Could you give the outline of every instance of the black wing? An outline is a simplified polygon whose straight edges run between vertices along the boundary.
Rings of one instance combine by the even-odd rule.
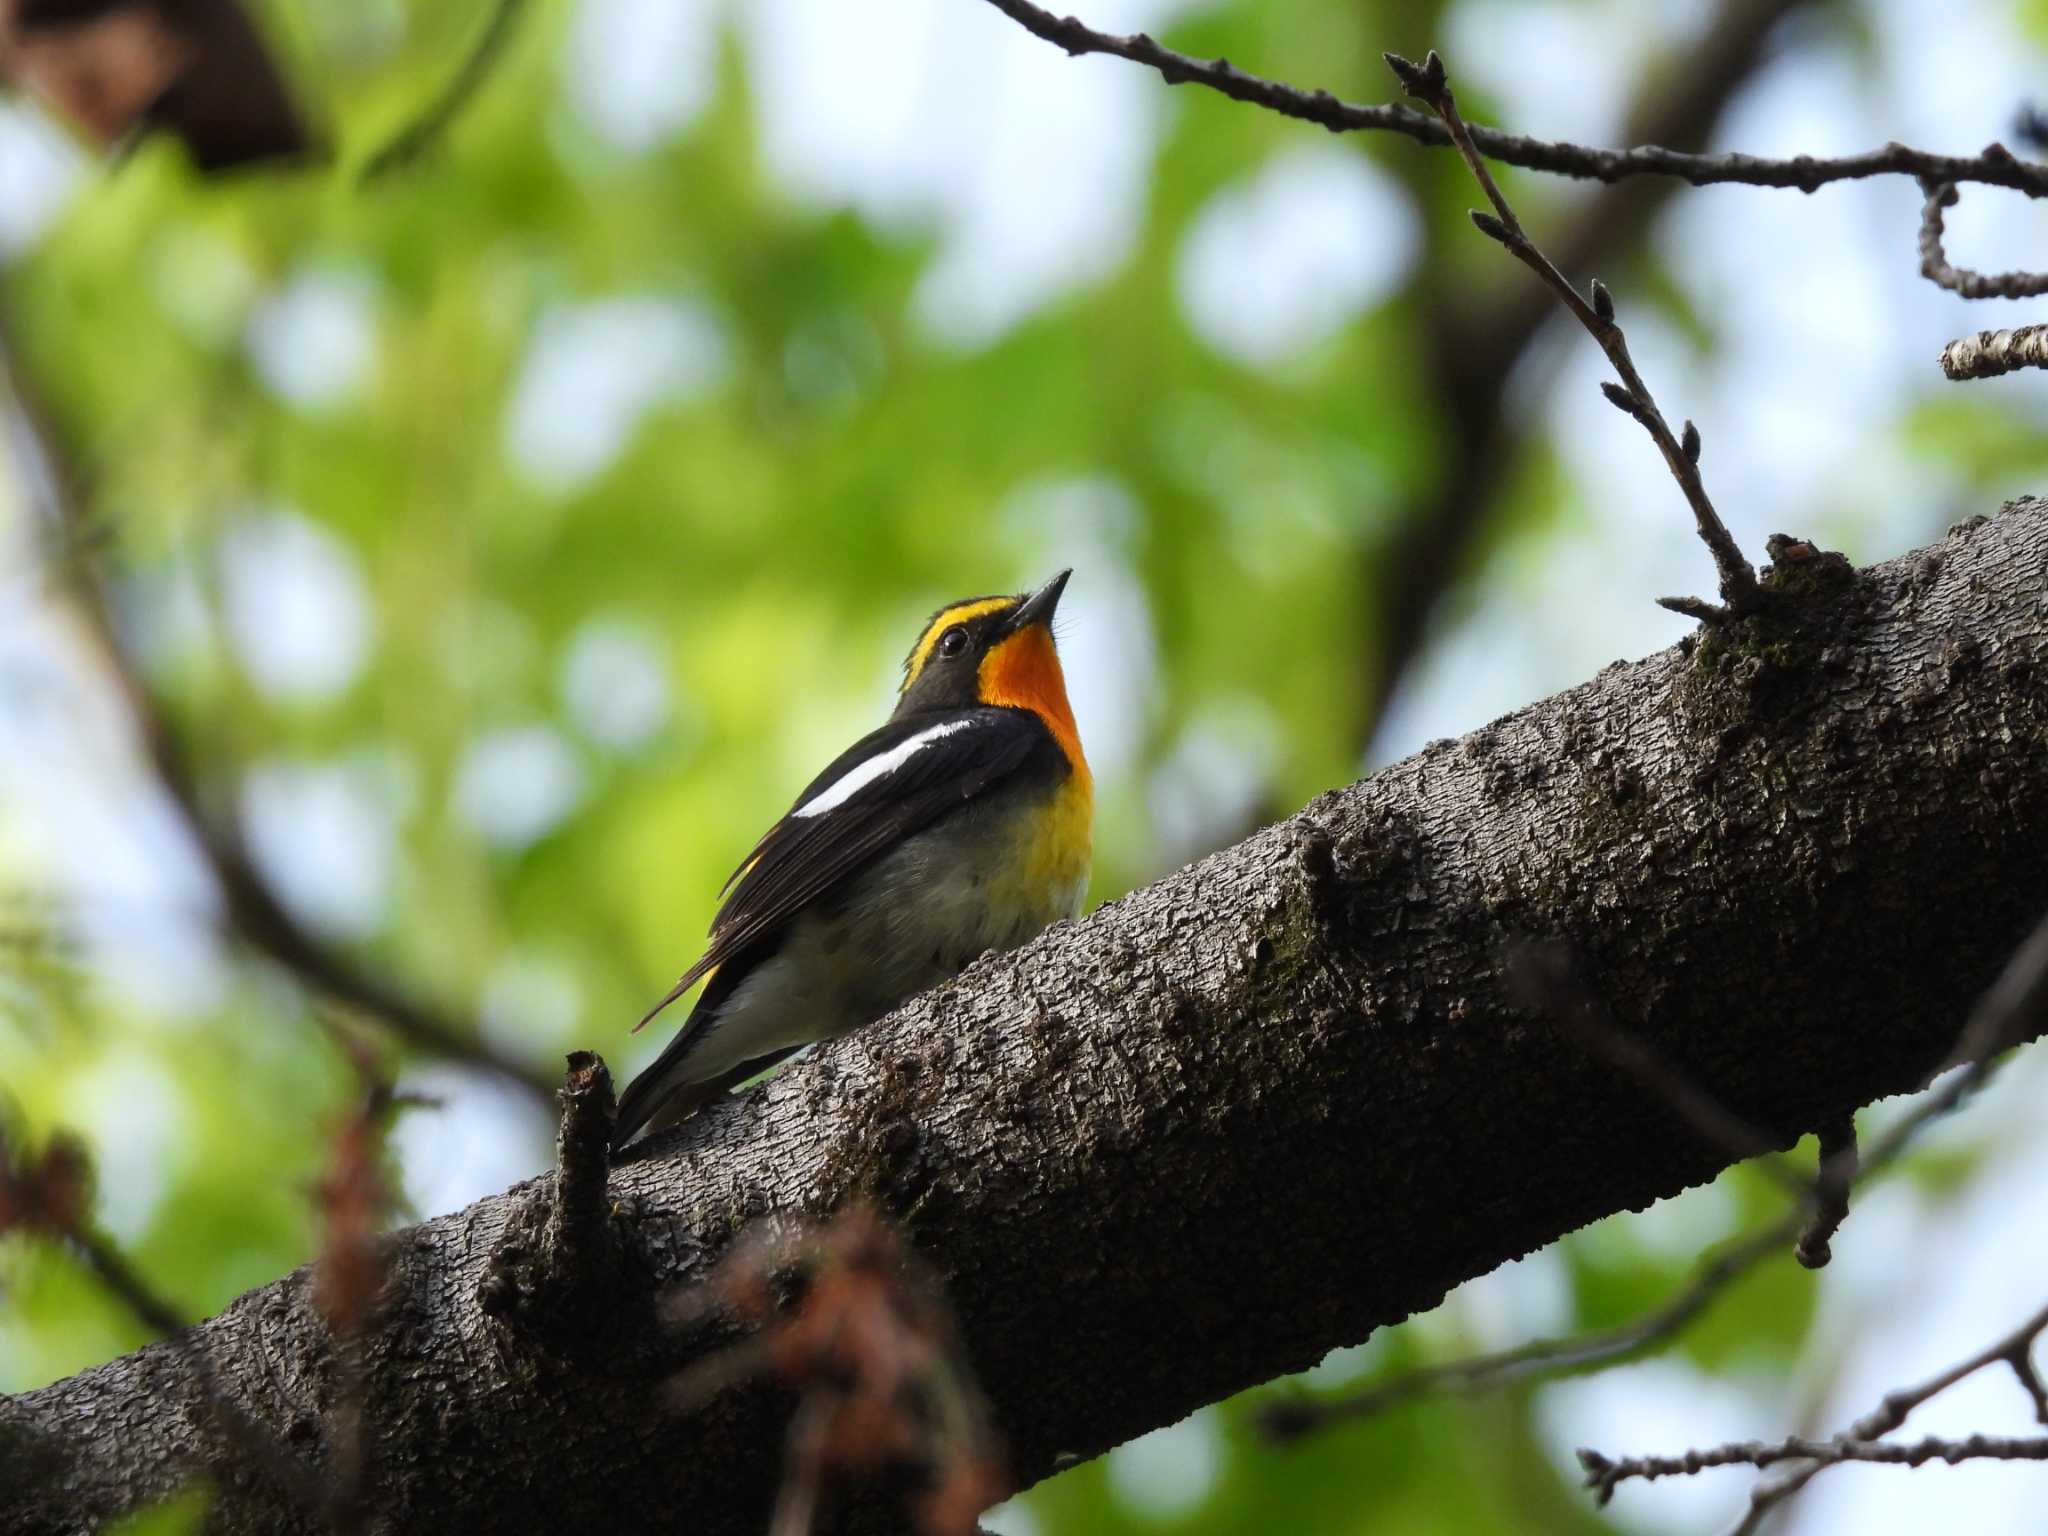
[[[729,893],[713,922],[706,951],[642,1021],[643,1025],[707,974],[767,938],[808,905],[897,844],[971,800],[1021,767],[1034,751],[1057,750],[1043,724],[1028,712],[1000,707],[926,712],[892,721],[862,739],[829,766],[800,795],[791,810],[767,832],[728,882]]]

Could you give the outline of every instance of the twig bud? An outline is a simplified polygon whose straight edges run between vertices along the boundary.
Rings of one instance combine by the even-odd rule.
[[[1603,381],[1600,387],[1603,394],[1610,404],[1632,416],[1639,414],[1639,407],[1635,396],[1627,389],[1621,385],[1611,381]]]
[[[1597,316],[1603,321],[1612,323],[1615,316],[1615,306],[1611,292],[1602,281],[1596,278],[1591,280],[1590,287],[1592,306]]]
[[[1389,51],[1382,54],[1383,59],[1408,94],[1422,98],[1425,94],[1425,77],[1423,69],[1412,61],[1396,53]]]
[[[1469,216],[1477,229],[1490,238],[1505,245],[1510,243],[1512,237],[1504,223],[1492,214],[1477,209],[1469,211]]]
[[[1694,422],[1687,418],[1683,425],[1680,442],[1681,450],[1688,462],[1696,465],[1699,461],[1702,446],[1699,432]]]

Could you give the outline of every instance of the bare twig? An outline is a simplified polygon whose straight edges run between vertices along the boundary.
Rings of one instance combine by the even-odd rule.
[[[1876,1439],[1903,1426],[1912,1412],[1965,1378],[1989,1366],[2003,1363],[2011,1369],[2033,1405],[2037,1422],[2048,1425],[2048,1394],[2031,1361],[2031,1349],[2042,1332],[2048,1329],[2048,1307],[2044,1307],[1983,1350],[1916,1387],[1889,1392],[1877,1408],[1851,1425],[1848,1436],[1863,1440]]]
[[[113,621],[104,583],[90,557],[84,498],[76,481],[73,456],[62,451],[56,424],[33,393],[0,313],[0,395],[11,396],[18,448],[27,462],[21,478],[41,507],[48,534],[65,554],[58,567],[68,578],[75,608],[105,659],[107,673],[120,692],[154,772],[207,865],[222,898],[229,930],[256,952],[276,963],[314,992],[377,1020],[391,1033],[426,1053],[477,1067],[551,1097],[555,1084],[530,1066],[503,1056],[455,1021],[360,970],[344,956],[315,939],[287,909],[251,861],[235,829],[208,815],[183,749]]]
[[[1683,1288],[1654,1310],[1620,1327],[1428,1365],[1346,1397],[1286,1400],[1265,1410],[1262,1427],[1276,1440],[1292,1440],[1334,1422],[1366,1418],[1432,1391],[1473,1392],[1520,1379],[1573,1373],[1631,1359],[1674,1337],[1743,1274],[1798,1239],[1800,1263],[1817,1268],[1848,1209],[1850,1190],[1891,1163],[1925,1125],[1958,1107],[1991,1071],[1991,1056],[2036,1032],[2034,1020],[2048,1003],[2048,919],[2021,944],[1967,1022],[1952,1058],[1963,1070],[1890,1130],[1867,1158],[1859,1160],[1853,1117],[1821,1128],[1819,1163],[1810,1181],[1775,1157],[1764,1164],[1799,1200],[1779,1221],[1710,1255]],[[1554,946],[1519,946],[1508,959],[1510,983],[1523,1002],[1558,1019],[1580,1042],[1672,1104],[1704,1139],[1738,1161],[1769,1145],[1765,1137],[1608,1019],[1577,981],[1564,954]],[[1993,1358],[2010,1362],[2048,1424],[2048,1397],[2024,1350],[2009,1338],[1927,1388],[1886,1398],[1904,1411],[1885,1428],[1896,1428],[1912,1406]],[[1817,1466],[1758,1489],[1758,1496],[1787,1497],[1812,1476]],[[1869,1439],[1882,1433],[1865,1420],[1852,1432]]]
[[[1971,300],[1993,298],[2020,299],[2048,294],[2048,274],[2018,270],[1989,275],[1951,265],[1944,248],[1945,210],[1959,202],[1959,191],[1953,181],[1922,183],[1925,194],[1919,240],[1921,275],[1938,286]]]
[[[1853,1115],[1846,1115],[1821,1127],[1818,1135],[1819,1159],[1813,1192],[1814,1205],[1808,1225],[1800,1237],[1795,1254],[1800,1264],[1809,1269],[1823,1268],[1831,1259],[1831,1242],[1849,1213],[1849,1195],[1858,1175],[1858,1145]]]
[[[1917,1466],[1936,1459],[1951,1465],[1973,1459],[2048,1460],[2048,1437],[2011,1438],[1976,1435],[1958,1439],[1931,1436],[1911,1443],[1888,1442],[1881,1437],[1902,1426],[1913,1411],[1962,1380],[1992,1365],[2009,1366],[2033,1403],[2038,1422],[2048,1423],[2048,1393],[2031,1359],[2032,1347],[2048,1325],[2048,1307],[2044,1307],[1990,1346],[1918,1386],[1889,1393],[1876,1409],[1854,1422],[1845,1432],[1825,1440],[1796,1436],[1773,1442],[1735,1442],[1673,1456],[1611,1458],[1585,1448],[1578,1452],[1588,1485],[1604,1507],[1622,1481],[1694,1474],[1707,1468],[1747,1464],[1763,1469],[1790,1462],[1800,1464],[1790,1477],[1758,1486],[1740,1530],[1753,1533],[1767,1513],[1790,1498],[1820,1471],[1849,1461]]]
[[[67,1134],[52,1137],[39,1156],[11,1153],[5,1137],[0,1135],[0,1234],[13,1229],[55,1240],[75,1255],[102,1287],[149,1331],[164,1338],[177,1335],[187,1320],[146,1281],[114,1244],[90,1219],[92,1173],[83,1145]]]
[[[82,1223],[65,1234],[66,1245],[78,1255],[102,1287],[117,1299],[146,1328],[160,1337],[172,1337],[189,1324],[186,1317],[155,1290],[112,1241],[95,1226]]]
[[[1779,1442],[1745,1442],[1677,1456],[1615,1459],[1583,1447],[1578,1455],[1603,1505],[1621,1480],[1691,1473],[1712,1466],[1748,1464],[1763,1468],[1794,1462],[1783,1477],[1762,1481],[1752,1490],[1749,1509],[1734,1536],[1754,1536],[1770,1512],[1798,1493],[1820,1470],[1847,1461],[1875,1461],[1917,1466],[1929,1460],[2048,1458],[2048,1440],[2002,1440],[1976,1435],[1963,1440],[1930,1439],[1904,1446],[1881,1441],[1923,1403],[1986,1366],[2003,1363],[2011,1369],[2033,1404],[2037,1421],[2048,1425],[2048,1388],[2030,1358],[2033,1346],[2048,1324],[2048,1306],[1983,1350],[1917,1387],[1896,1390],[1842,1434],[1824,1442],[1795,1436]],[[1801,1242],[1801,1261],[1808,1262],[1808,1245],[1818,1242],[1822,1255],[1836,1225],[1822,1227],[1836,1204],[1846,1214],[1848,1190],[1893,1163],[1922,1129],[1965,1103],[1993,1073],[1999,1054],[2038,1032],[2048,1005],[2048,917],[2029,933],[1973,1010],[1944,1071],[1954,1069],[1944,1084],[1892,1127],[1859,1162],[1852,1122],[1822,1128],[1822,1161],[1815,1183],[1812,1222]]]
[[[1652,437],[1693,512],[1698,532],[1715,561],[1725,613],[1714,614],[1689,599],[1688,611],[1701,618],[1724,618],[1752,612],[1764,599],[1753,569],[1744,558],[1710,501],[1698,470],[1699,434],[1689,421],[1681,436],[1673,433],[1632,361],[1622,329],[1615,322],[1612,295],[1595,279],[1589,299],[1581,294],[1531,241],[1492,176],[1456,106],[1441,57],[1433,50],[1420,66],[1391,53],[1383,57],[1408,92],[1434,109],[1495,211],[1493,215],[1475,212],[1472,219],[1481,232],[1498,241],[1551,289],[1602,348],[1622,382],[1602,385],[1609,401],[1637,420]]]
[[[1562,1376],[1635,1359],[1678,1335],[1737,1280],[1792,1243],[1803,1218],[1794,1212],[1728,1245],[1702,1261],[1690,1279],[1660,1305],[1631,1322],[1608,1329],[1556,1339],[1533,1341],[1507,1350],[1436,1363],[1398,1375],[1354,1395],[1338,1398],[1289,1398],[1265,1408],[1260,1416],[1261,1427],[1273,1439],[1288,1442],[1332,1423],[1368,1418],[1423,1395],[1439,1392],[1471,1393],[1526,1379]]]
[[[1481,153],[1499,162],[1573,178],[1612,182],[1643,175],[1674,177],[1695,186],[1734,184],[1812,191],[1837,182],[1895,175],[1927,180],[2000,186],[2036,198],[2048,196],[2048,166],[2019,158],[1997,143],[1970,157],[1933,154],[1896,143],[1857,155],[1829,158],[1802,155],[1782,159],[1736,153],[1714,154],[1687,153],[1650,145],[1614,150],[1529,138],[1482,127],[1471,132]],[[1395,105],[1364,106],[1348,103],[1323,90],[1310,91],[1246,73],[1224,60],[1191,56],[1160,45],[1146,34],[1117,35],[1094,30],[1073,16],[1059,17],[1028,0],[987,0],[1032,33],[1074,55],[1109,54],[1156,70],[1169,85],[1195,83],[1237,100],[1337,131],[1389,131],[1437,148],[1454,142],[1438,120]]]
[[[2010,1438],[1975,1435],[1959,1440],[1932,1436],[1910,1443],[1839,1440],[1820,1441],[1794,1436],[1777,1442],[1737,1442],[1672,1457],[1642,1457],[1611,1461],[1595,1452],[1580,1451],[1588,1486],[1597,1490],[1604,1505],[1617,1484],[1631,1478],[1650,1480],[1665,1476],[1693,1474],[1710,1468],[1744,1464],[1765,1468],[1787,1461],[1814,1461],[1823,1466],[1852,1462],[1885,1463],[1917,1467],[1935,1459],[1951,1465],[1973,1459],[2048,1460],[2048,1438]]]
[[[1491,160],[1532,170],[1611,184],[1638,176],[1672,177],[1694,186],[1734,184],[1812,192],[1827,184],[1885,176],[1911,176],[1928,191],[1921,229],[1922,274],[1965,297],[2017,297],[2048,292],[2048,275],[2019,271],[1989,276],[1951,266],[1941,250],[1943,208],[1954,203],[1957,185],[1971,183],[2001,187],[2035,198],[2048,197],[2048,165],[2020,158],[1995,141],[1974,156],[1940,155],[1894,142],[1854,156],[1773,158],[1739,153],[1691,153],[1649,144],[1619,150],[1541,140],[1480,126],[1468,129],[1470,144]],[[1435,148],[1457,143],[1447,123],[1396,105],[1361,105],[1342,101],[1325,89],[1308,90],[1245,72],[1224,59],[1193,56],[1161,45],[1145,33],[1120,35],[1092,29],[1072,14],[1062,17],[1026,0],[988,0],[1032,33],[1074,55],[1109,54],[1155,70],[1168,85],[1198,84],[1228,97],[1337,132],[1386,131]],[[2043,349],[2018,345],[2034,328],[2017,333],[1988,333],[1953,343],[1942,355],[1943,370],[1952,381],[1989,377],[2023,366],[2043,366]],[[1694,598],[1672,598],[1662,605],[1707,623],[1721,616]],[[2006,347],[1993,346],[1993,337],[2015,338]]]
[[[412,165],[433,148],[486,82],[509,41],[524,9],[524,0],[497,0],[473,47],[441,92],[405,127],[368,159],[361,177],[367,182]]]
[[[36,1158],[13,1153],[0,1135],[0,1236],[12,1231],[54,1242],[73,1254],[107,1293],[149,1331],[172,1344],[191,1365],[200,1414],[218,1428],[227,1447],[240,1454],[245,1465],[294,1502],[309,1510],[325,1509],[328,1497],[264,1427],[242,1413],[222,1390],[210,1358],[178,1308],[160,1294],[91,1218],[92,1171],[82,1144],[67,1135],[57,1135]]]
[[[1434,252],[1416,264],[1399,306],[1416,317],[1427,387],[1440,405],[1443,440],[1436,481],[1398,516],[1390,541],[1374,541],[1366,552],[1365,577],[1373,623],[1371,664],[1358,670],[1364,689],[1360,751],[1370,751],[1389,702],[1429,639],[1429,623],[1444,593],[1467,571],[1504,482],[1518,460],[1519,427],[1508,396],[1508,383],[1557,308],[1542,288],[1513,282],[1484,293],[1452,278],[1454,267]],[[1688,49],[1682,70],[1652,69],[1639,81],[1623,120],[1636,141],[1689,148],[1709,142],[1726,107],[1766,58],[1779,24],[1812,0],[1722,0],[1712,22]],[[1574,277],[1625,262],[1640,246],[1658,213],[1685,183],[1666,177],[1613,182],[1554,211],[1545,247],[1560,270]],[[1389,163],[1422,202],[1428,202],[1439,167],[1414,154]]]
[[[1962,382],[1995,377],[2024,368],[2048,368],[2048,324],[2033,324],[2011,329],[1981,331],[1949,343],[1940,354],[1940,367],[1949,381]]]

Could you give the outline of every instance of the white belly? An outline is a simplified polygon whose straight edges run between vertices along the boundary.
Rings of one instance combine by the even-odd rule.
[[[996,814],[962,825],[943,824],[912,839],[852,881],[848,889],[795,920],[775,953],[752,968],[712,1020],[692,1025],[706,1034],[684,1057],[679,1081],[708,1081],[752,1059],[845,1033],[956,974],[984,951],[1010,949],[1028,941],[1053,921],[1078,914],[1088,878],[1085,862],[1050,870],[1019,865],[1010,835],[1011,816]]]

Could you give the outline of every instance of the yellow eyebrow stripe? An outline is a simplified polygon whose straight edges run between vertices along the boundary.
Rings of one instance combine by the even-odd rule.
[[[940,636],[951,626],[1012,607],[1018,600],[1013,596],[1000,596],[956,604],[940,611],[930,622],[914,648],[906,665],[903,689],[909,688],[916,680],[926,663]]]

